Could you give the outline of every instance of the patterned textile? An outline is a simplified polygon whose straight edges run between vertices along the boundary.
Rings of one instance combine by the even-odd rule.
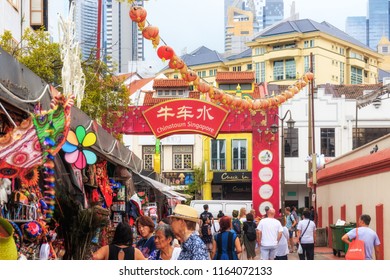
[[[3,177],[13,178],[18,176],[20,172],[31,168],[41,164],[42,162],[42,157],[41,146],[39,141],[31,118],[27,118],[20,125],[4,136],[0,138],[0,176]]]
[[[194,233],[196,232],[193,232],[190,236],[182,245],[182,250],[178,258],[178,260],[209,260],[209,256],[208,251],[206,246],[199,236]]]
[[[99,188],[104,197],[105,203],[108,208],[112,205],[112,194],[113,192],[109,184],[109,179],[107,173],[107,162],[105,161],[101,161],[96,164],[96,181]]]
[[[152,236],[148,239],[143,238],[137,242],[136,247],[141,251],[145,258],[147,258],[152,254],[153,254],[156,249],[154,240],[154,236]]]

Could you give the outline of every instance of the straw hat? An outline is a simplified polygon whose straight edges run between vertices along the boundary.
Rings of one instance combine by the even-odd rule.
[[[196,209],[192,207],[185,205],[181,204],[177,204],[175,208],[173,213],[170,217],[196,222],[198,221],[198,215]]]

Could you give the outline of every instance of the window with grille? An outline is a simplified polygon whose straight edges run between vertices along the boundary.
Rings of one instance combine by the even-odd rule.
[[[351,84],[361,84],[362,82],[363,73],[362,69],[355,67],[352,66],[351,69]]]
[[[285,157],[298,157],[299,155],[299,143],[298,132],[298,128],[285,128],[284,131],[284,151]]]
[[[226,170],[226,141],[224,140],[211,140],[211,165],[210,169],[213,170]]]
[[[353,147],[354,149],[358,147],[362,146],[370,142],[390,133],[390,128],[358,128],[356,132],[356,128],[354,128],[353,131]]]
[[[335,129],[333,128],[321,128],[321,154],[323,154],[327,157],[335,157]]]
[[[154,162],[155,146],[143,146],[142,149],[143,156],[143,160],[144,166],[143,165],[144,170],[148,170],[150,171],[154,170]]]
[[[247,140],[232,140],[232,170],[246,170],[247,168]]]
[[[192,169],[193,163],[193,147],[191,146],[173,146],[173,169],[177,170],[178,169]]]

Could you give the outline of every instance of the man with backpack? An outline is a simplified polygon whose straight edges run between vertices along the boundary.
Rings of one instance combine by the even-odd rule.
[[[246,215],[246,220],[243,224],[243,241],[245,249],[246,249],[247,259],[250,260],[254,259],[256,255],[255,248],[256,250],[256,239],[257,235],[256,230],[257,226],[255,222],[254,221],[254,216],[251,212]]]
[[[291,211],[290,207],[286,207],[285,209],[286,225],[287,228],[289,233],[289,237],[288,241],[289,247],[289,252],[292,253],[294,252],[295,248],[293,238],[294,231],[296,230],[297,221]]]
[[[204,213],[203,211],[200,215],[200,228],[209,218],[211,226],[214,227],[214,220],[213,216],[211,212],[208,212],[209,207],[206,203],[204,206],[203,204]]]

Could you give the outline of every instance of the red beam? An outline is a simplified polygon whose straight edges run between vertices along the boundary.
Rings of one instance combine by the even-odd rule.
[[[376,231],[380,241],[381,242],[380,247],[379,260],[384,260],[384,247],[385,249],[384,242],[384,215],[383,204],[378,204],[380,205],[376,205]]]
[[[345,204],[341,206],[340,211],[341,213],[340,214],[341,220],[346,221],[346,206]]]
[[[333,220],[333,206],[329,206],[328,209],[328,241],[329,247],[333,248],[332,239],[332,232],[330,226],[330,225],[334,223]]]
[[[363,213],[363,211],[362,204],[358,204],[360,205],[356,205],[356,223],[357,225],[360,217]]]

